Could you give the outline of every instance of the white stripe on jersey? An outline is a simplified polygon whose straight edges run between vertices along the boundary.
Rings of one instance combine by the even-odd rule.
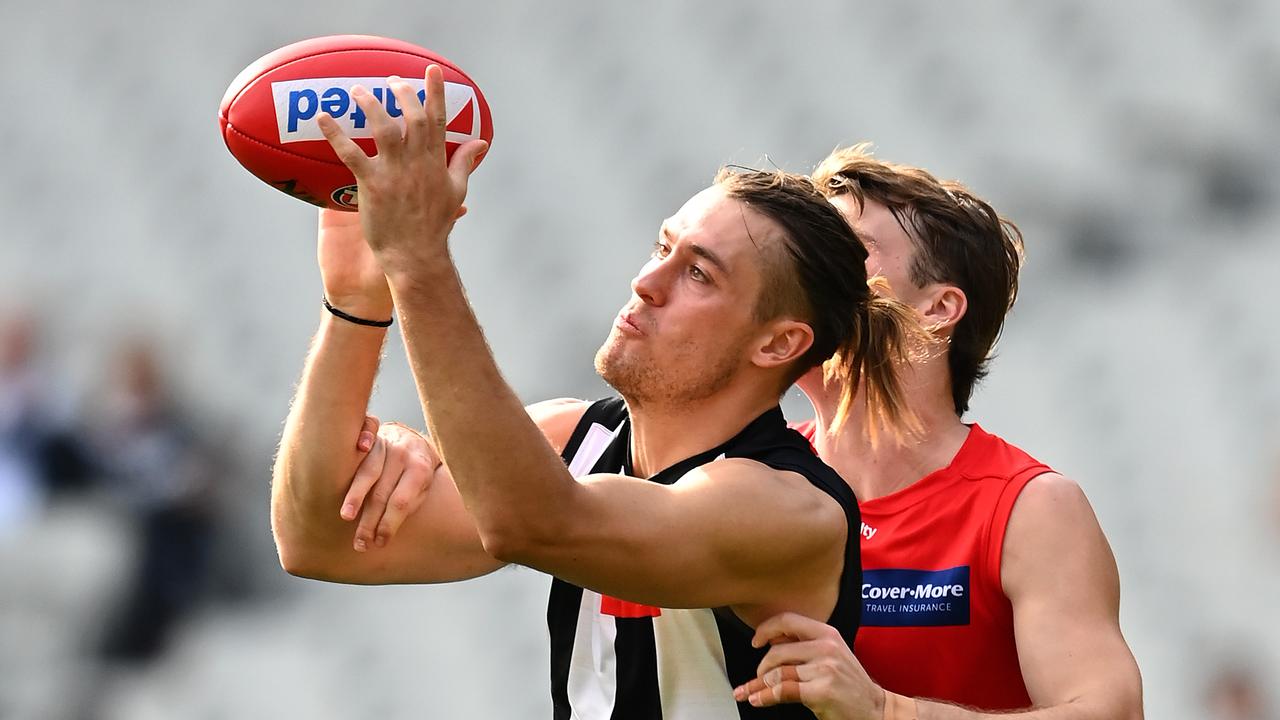
[[[573,719],[578,720],[608,720],[613,712],[616,695],[616,656],[615,651],[616,629],[615,618],[600,613],[601,597],[598,593],[583,589],[582,597],[567,681],[567,692]]]
[[[728,678],[723,648],[713,611],[705,609],[663,609],[661,615],[653,618],[659,688],[663,720],[705,720],[717,718],[738,719],[739,713]]]
[[[593,423],[585,435],[568,467],[570,474],[576,478],[588,474],[622,427],[621,422],[617,429],[611,430],[598,423]]]
[[[739,715],[727,674],[723,648],[713,612],[707,609],[663,609],[660,616],[652,618],[660,700],[664,720],[737,720]],[[601,595],[583,588],[567,680],[567,693],[573,720],[608,720],[613,712],[617,694],[616,643],[617,626],[614,617],[601,612]],[[576,478],[589,474],[623,425],[613,430],[594,422],[585,435],[569,464],[570,473]],[[625,474],[625,466],[618,473]]]

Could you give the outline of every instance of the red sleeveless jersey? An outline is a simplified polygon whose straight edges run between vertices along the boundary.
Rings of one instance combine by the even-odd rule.
[[[892,494],[860,503],[862,518],[862,623],[853,651],[874,681],[888,690],[911,697],[935,699],[987,710],[1012,710],[1031,706],[1018,663],[1010,604],[1002,589],[1000,567],[1005,530],[1014,502],[1029,480],[1051,469],[975,424],[951,464]],[[794,426],[812,442],[815,426],[810,421]]]

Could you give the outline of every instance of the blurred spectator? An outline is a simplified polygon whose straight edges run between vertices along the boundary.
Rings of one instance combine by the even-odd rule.
[[[50,409],[50,387],[38,361],[37,325],[30,316],[16,312],[0,321],[0,534],[35,516],[42,510],[47,498],[56,493],[85,486],[89,475],[85,454],[68,422],[60,421]]]
[[[1258,675],[1250,666],[1240,662],[1225,664],[1210,678],[1206,693],[1207,720],[1275,720],[1275,716],[1268,709],[1263,686]]]
[[[121,502],[138,534],[138,564],[121,612],[109,626],[103,652],[111,659],[147,661],[162,651],[170,630],[205,593],[215,526],[211,489],[215,472],[212,451],[203,443],[196,426],[169,393],[155,350],[145,343],[129,343],[122,349],[94,422],[93,435],[109,493]]]

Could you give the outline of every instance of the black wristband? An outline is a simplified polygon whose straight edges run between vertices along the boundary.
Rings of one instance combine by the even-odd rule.
[[[392,325],[394,317],[383,321],[368,320],[351,315],[340,310],[331,305],[325,296],[322,296],[322,301],[324,308],[337,317],[346,321],[363,326],[385,328]]]

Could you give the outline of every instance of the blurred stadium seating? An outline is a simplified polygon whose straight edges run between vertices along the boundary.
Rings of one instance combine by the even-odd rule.
[[[1280,4],[1261,0],[1139,2],[829,3],[802,10],[785,3],[661,2],[628,5],[498,2],[480,7],[393,3],[86,3],[5,3],[3,136],[9,140],[0,181],[0,304],[30,309],[46,334],[45,369],[59,398],[87,399],[101,381],[103,358],[121,337],[141,330],[159,339],[180,391],[211,424],[225,428],[236,454],[217,491],[224,515],[214,591],[157,662],[139,667],[97,666],[87,654],[135,556],[124,517],[90,495],[54,505],[41,517],[0,533],[0,718],[545,717],[549,707],[542,609],[545,581],[530,570],[509,570],[461,587],[369,588],[327,587],[285,577],[275,563],[266,514],[270,459],[319,309],[312,209],[267,188],[237,167],[218,139],[214,114],[224,88],[242,67],[266,51],[304,37],[353,31],[396,36],[438,50],[468,70],[490,98],[497,133],[453,242],[474,304],[509,380],[526,399],[605,393],[589,363],[661,220],[727,161],[808,170],[835,145],[874,140],[881,155],[966,181],[1024,228],[1029,256],[1021,297],[971,417],[1020,444],[1084,485],[1114,546],[1123,579],[1123,624],[1144,673],[1149,718],[1201,719],[1211,666],[1246,655],[1265,689],[1280,687],[1280,520],[1273,508],[1280,483],[1280,329],[1270,294],[1280,262]],[[398,341],[392,340],[373,408],[380,416],[418,422],[421,415]]]

